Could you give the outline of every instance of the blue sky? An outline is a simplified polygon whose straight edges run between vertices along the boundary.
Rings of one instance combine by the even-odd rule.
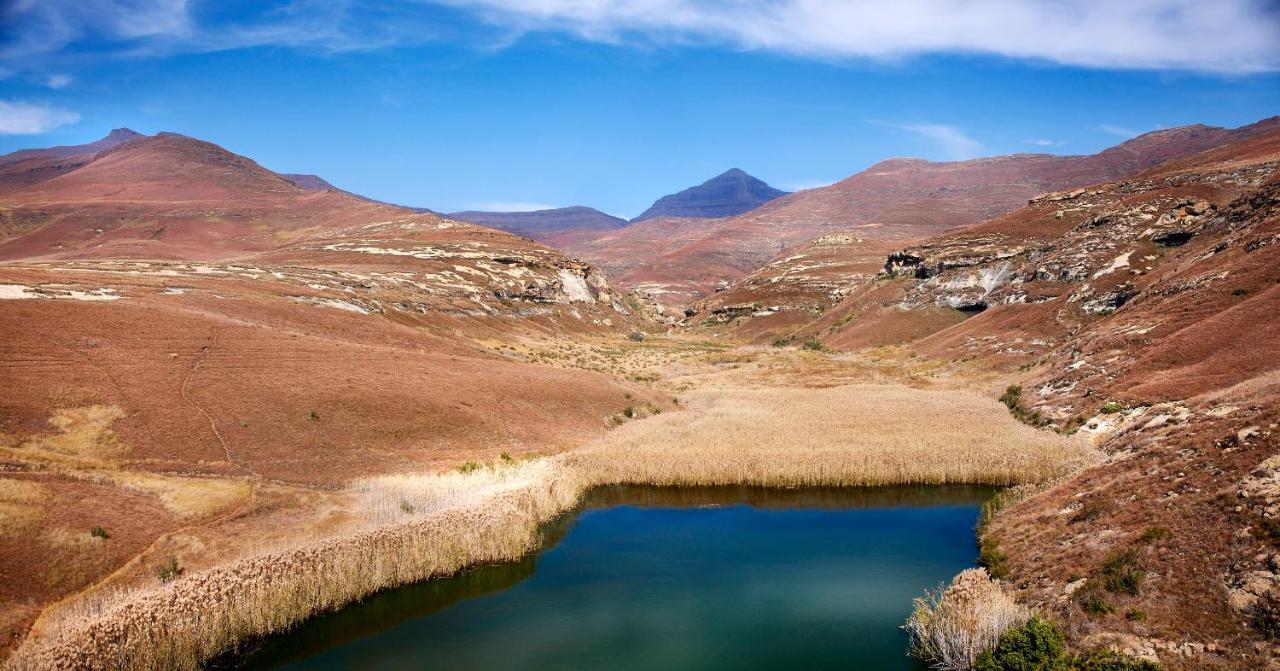
[[[656,198],[737,166],[785,190],[834,182],[889,156],[916,156],[938,160],[1021,152],[1092,153],[1146,130],[1191,123],[1236,126],[1280,113],[1280,24],[1274,4],[1248,1],[1133,0],[1124,4],[1075,0],[901,0],[855,4],[820,0],[426,0],[378,3],[209,3],[175,0],[0,0],[0,151],[90,141],[121,125],[146,133],[168,130],[208,139],[281,172],[314,172],[344,188],[383,200],[447,211],[584,204],[632,217]]]

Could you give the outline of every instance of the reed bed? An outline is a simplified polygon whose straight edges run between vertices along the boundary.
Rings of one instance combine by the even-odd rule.
[[[235,562],[130,594],[96,612],[87,611],[35,629],[7,663],[13,669],[189,669],[247,639],[270,634],[383,589],[450,574],[476,564],[514,560],[537,549],[539,526],[574,507],[589,488],[607,484],[825,486],[931,483],[1017,484],[1053,478],[1096,457],[1081,442],[1031,429],[1015,422],[995,402],[972,395],[915,391],[904,387],[868,386],[824,389],[724,390],[693,393],[685,401],[687,412],[669,413],[625,425],[588,449],[538,460],[501,464],[467,473],[390,476],[358,480],[350,485],[363,523],[349,534]]]
[[[768,486],[868,486],[902,484],[972,484],[1009,485],[1049,481],[1097,460],[1098,454],[1082,440],[1035,429],[1014,420],[1004,408],[979,395],[953,391],[923,391],[894,385],[855,385],[821,389],[744,389],[707,391],[690,395],[683,403],[692,412],[661,415],[617,428],[605,441],[574,456],[582,469],[604,482],[681,486],[738,484]]]

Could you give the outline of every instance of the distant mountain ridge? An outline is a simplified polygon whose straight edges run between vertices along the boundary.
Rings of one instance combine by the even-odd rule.
[[[663,217],[718,218],[745,213],[789,193],[777,189],[737,168],[733,168],[701,184],[660,198],[640,215],[632,219],[632,223]]]
[[[785,195],[742,214],[715,219],[658,216],[594,238],[567,242],[565,248],[576,256],[603,266],[618,285],[639,288],[673,301],[704,297],[719,285],[729,283],[762,266],[775,257],[828,232],[851,232],[867,240],[916,240],[1013,211],[1038,194],[1120,179],[1161,163],[1263,132],[1278,122],[1272,118],[1235,129],[1193,125],[1150,132],[1093,155],[1018,154],[952,162],[935,162],[901,157],[885,160],[834,184]]]
[[[571,206],[543,210],[510,212],[466,211],[455,212],[448,215],[452,219],[503,230],[544,242],[561,237],[568,232],[606,232],[627,226],[628,221],[587,206]]]
[[[88,164],[99,154],[113,149],[127,141],[144,136],[128,128],[116,128],[100,140],[80,145],[69,145],[19,150],[0,157],[0,193],[15,191],[62,175]]]

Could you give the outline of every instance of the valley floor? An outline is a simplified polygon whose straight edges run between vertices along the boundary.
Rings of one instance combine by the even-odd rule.
[[[537,410],[515,389],[503,411],[519,418],[529,413],[552,414],[567,430],[508,441],[505,449],[479,439],[476,447],[421,445],[394,457],[328,452],[285,465],[224,429],[256,419],[201,391],[202,379],[220,379],[215,343],[176,373],[194,433],[207,433],[225,451],[193,459],[183,453],[137,459],[118,424],[130,411],[99,398],[68,402],[49,420],[55,431],[9,432],[0,446],[10,471],[5,477],[4,535],[38,539],[23,549],[9,542],[0,560],[11,585],[3,603],[10,639],[8,664],[14,668],[81,667],[162,668],[193,665],[249,636],[261,635],[384,588],[454,571],[472,563],[512,559],[534,550],[537,525],[572,507],[586,489],[599,484],[873,485],[907,483],[1043,484],[1100,459],[1085,438],[1062,436],[1020,424],[994,399],[1007,382],[1001,374],[958,363],[944,364],[895,347],[840,355],[792,348],[733,347],[685,338],[535,334],[473,342],[475,350],[446,364],[457,367],[483,356],[492,370],[538,371],[537,383],[586,375],[612,386],[612,405],[567,394],[558,408]],[[328,422],[332,411],[321,409],[309,424]],[[590,427],[563,418],[591,415]],[[341,459],[341,476],[332,475],[332,459]]]

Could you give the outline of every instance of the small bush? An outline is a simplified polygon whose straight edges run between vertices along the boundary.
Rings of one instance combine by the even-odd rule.
[[[1101,406],[1100,412],[1106,414],[1112,414],[1120,412],[1124,410],[1124,406],[1120,403],[1115,401],[1109,401]]]
[[[1039,411],[1032,411],[1025,407],[1021,401],[1022,385],[1009,385],[1003,394],[999,397],[999,401],[1007,407],[1012,415],[1021,422],[1037,427],[1042,427],[1048,424]]]
[[[509,465],[514,464],[516,460],[507,452],[503,452],[500,454],[500,458],[503,463]]]
[[[1096,650],[1077,657],[1064,652],[1064,638],[1061,628],[1053,621],[1038,616],[1034,616],[1023,625],[1008,630],[1000,638],[996,646],[980,655],[973,666],[973,671],[1159,671],[1158,665],[1110,650]]]
[[[786,347],[794,343],[795,338],[791,335],[786,337],[780,337],[773,340],[771,344],[775,348],[781,348]]]
[[[635,415],[635,409],[631,406],[626,406],[623,411],[623,415],[627,418],[633,418]]]
[[[821,352],[825,350],[823,343],[818,338],[809,338],[802,343],[802,350]]]
[[[1266,595],[1258,604],[1253,607],[1251,614],[1252,625],[1269,640],[1280,641],[1280,602],[1274,596]]]
[[[973,667],[974,671],[1066,671],[1063,656],[1063,633],[1056,623],[1034,615],[1023,625],[1004,632],[994,649],[988,650],[980,655]]]
[[[1096,588],[1090,588],[1077,593],[1077,602],[1083,611],[1092,615],[1106,615],[1114,612],[1114,608]]]
[[[179,565],[176,557],[170,556],[167,560],[159,564],[154,567],[154,572],[156,576],[162,583],[166,583],[175,579],[183,573],[183,569]]]
[[[904,626],[910,639],[910,651],[913,656],[940,669],[969,670],[983,652],[994,647],[1007,630],[1023,625],[1031,615],[1029,610],[1018,604],[982,569],[969,569],[958,574],[948,588],[930,592],[915,600],[913,612]]]
[[[109,534],[103,527],[99,526],[94,526],[90,531],[91,536],[97,538],[105,540],[109,538]]]
[[[1102,572],[1104,586],[1109,592],[1125,594],[1135,596],[1140,593],[1143,580],[1145,575],[1138,564],[1138,551],[1135,547],[1127,550],[1114,552],[1108,556],[1104,562]]]
[[[998,579],[1006,577],[1009,571],[1007,564],[1007,555],[999,549],[997,541],[992,537],[982,538],[979,544],[979,565],[986,569],[992,577]]]
[[[632,331],[627,334],[627,338],[631,341],[636,342],[640,342],[644,341],[645,337],[643,333],[636,331]]]
[[[473,460],[469,460],[458,467],[459,472],[466,474],[467,473],[471,473],[480,470],[484,466],[480,463]]]
[[[1072,671],[1160,671],[1159,666],[1151,662],[1138,659],[1122,653],[1110,650],[1096,650],[1072,659],[1068,668]]]
[[[1144,610],[1138,609],[1131,609],[1125,613],[1125,618],[1130,621],[1137,622],[1145,622],[1147,619],[1147,614]]]
[[[311,410],[308,415],[308,421],[319,421],[320,417],[317,411]]]
[[[402,500],[400,503],[400,509],[406,514],[414,514],[415,510],[414,506],[407,501]]]
[[[1145,530],[1139,540],[1149,543],[1171,540],[1175,534],[1167,527],[1163,526],[1152,526]]]

